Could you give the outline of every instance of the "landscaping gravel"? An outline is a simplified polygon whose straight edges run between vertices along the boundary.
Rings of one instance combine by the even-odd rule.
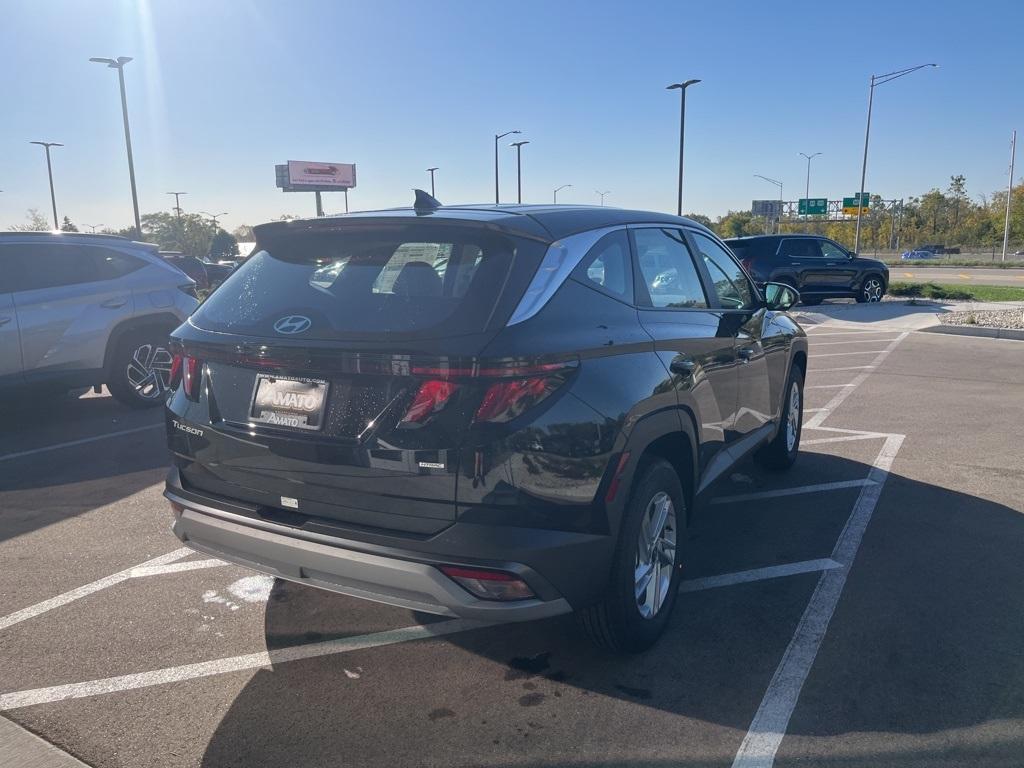
[[[1008,329],[1024,329],[1024,310],[1018,307],[1013,309],[978,311],[963,311],[944,313],[938,315],[940,322],[947,325],[968,326]]]

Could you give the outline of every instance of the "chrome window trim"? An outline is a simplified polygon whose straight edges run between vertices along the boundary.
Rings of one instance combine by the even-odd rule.
[[[612,232],[626,229],[626,225],[616,225],[577,233],[558,240],[550,244],[536,273],[506,324],[508,327],[524,322],[540,312],[594,245],[606,235]]]

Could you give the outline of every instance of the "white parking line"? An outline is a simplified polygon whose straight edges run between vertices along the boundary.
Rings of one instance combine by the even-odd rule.
[[[287,662],[390,645],[488,627],[490,623],[451,618],[427,625],[417,625],[359,636],[294,646],[151,671],[89,681],[0,694],[0,711],[149,687],[233,672],[259,668]],[[679,591],[690,592],[839,568],[843,565],[830,558],[804,561],[683,581]]]
[[[828,372],[873,369],[877,366],[871,365],[863,365],[861,366],[853,366],[829,368],[809,368],[813,372]],[[812,363],[814,358],[812,357]]]
[[[818,328],[807,330],[808,337],[812,336],[815,338],[829,336],[840,336],[859,335],[893,333],[897,331],[891,329],[871,330],[852,330],[832,332],[816,332]],[[824,328],[832,329],[837,327],[836,326],[820,326]]]
[[[826,357],[845,356],[869,354],[876,354],[886,351],[884,350],[876,350],[868,350],[832,353],[816,354],[813,355],[814,359]]]
[[[144,565],[131,569],[129,578],[138,578],[150,576],[227,566],[231,565],[221,559],[210,559],[163,565]]]
[[[733,762],[733,768],[771,768],[808,674],[825,635],[849,573],[895,457],[904,439],[904,435],[889,435],[874,461],[869,476],[871,483],[863,487],[846,525],[833,550],[832,559],[842,564],[839,568],[824,571],[780,663],[777,668]]]
[[[814,428],[820,426],[837,407],[862,383],[867,379],[872,371],[868,370],[855,377],[848,387],[843,388],[817,413],[805,424],[806,428]],[[877,356],[871,363],[872,368],[879,366],[897,345],[908,336],[910,332],[903,332],[884,349],[879,352]]]
[[[718,497],[711,500],[711,504],[716,505],[803,494],[839,490],[867,485],[874,482],[868,478],[838,481],[758,492]]]
[[[157,428],[164,428],[164,423],[151,425],[107,433],[57,444],[0,456],[0,462],[38,454],[45,452],[89,443],[113,437],[123,436]]]
[[[819,389],[842,388],[853,386],[853,385],[849,383],[845,384],[816,385],[805,386],[805,390],[814,389]],[[807,411],[811,409],[804,409],[804,412],[809,412]]]
[[[894,338],[880,339],[873,338],[871,339],[863,339],[843,341],[819,342],[815,342],[812,347],[816,348],[826,346],[858,344],[885,342],[894,340]]]
[[[132,578],[134,571],[140,568],[163,566],[192,554],[193,550],[184,547],[157,557],[138,565],[76,588],[57,596],[20,610],[0,618],[0,631],[16,624]]]
[[[855,441],[884,438],[887,434],[873,433],[864,433],[862,434],[848,435],[829,438],[820,438],[805,440],[801,440],[801,446],[816,445],[851,441]]]
[[[761,568],[726,574],[683,581],[680,586],[680,592],[692,592],[776,578],[793,575],[816,572],[841,567],[841,564],[829,558],[824,558]]]

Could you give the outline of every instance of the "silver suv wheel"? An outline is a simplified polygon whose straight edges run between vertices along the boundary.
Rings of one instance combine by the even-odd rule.
[[[639,612],[645,618],[651,618],[656,615],[664,603],[671,585],[676,556],[676,512],[670,496],[663,491],[656,493],[647,505],[638,535],[635,570],[635,595]]]
[[[172,355],[166,347],[149,343],[145,343],[138,346],[133,350],[126,369],[127,380],[138,396],[145,400],[157,400],[163,397],[167,390],[168,386],[172,361]]]
[[[883,295],[884,289],[883,285],[880,279],[876,277],[870,277],[863,282],[862,291],[863,301],[872,303],[881,301]]]

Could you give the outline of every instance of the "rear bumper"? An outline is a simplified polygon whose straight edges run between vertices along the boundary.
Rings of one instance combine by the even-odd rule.
[[[475,557],[447,556],[416,550],[400,550],[390,547],[384,553],[367,550],[382,548],[252,518],[215,503],[199,502],[191,492],[177,493],[170,481],[164,495],[175,505],[173,532],[183,543],[193,549],[266,574],[339,593],[434,614],[487,621],[527,621],[572,612],[571,600],[552,586],[552,582],[524,563],[499,559],[481,561],[470,530],[464,530],[458,538]],[[533,589],[538,598],[506,602],[478,599],[435,568],[436,564],[492,567],[515,573]],[[579,557],[565,561],[562,567],[583,574],[596,572],[586,553],[594,548],[583,548]],[[543,550],[543,534],[554,532],[530,531],[541,534],[536,543]]]

